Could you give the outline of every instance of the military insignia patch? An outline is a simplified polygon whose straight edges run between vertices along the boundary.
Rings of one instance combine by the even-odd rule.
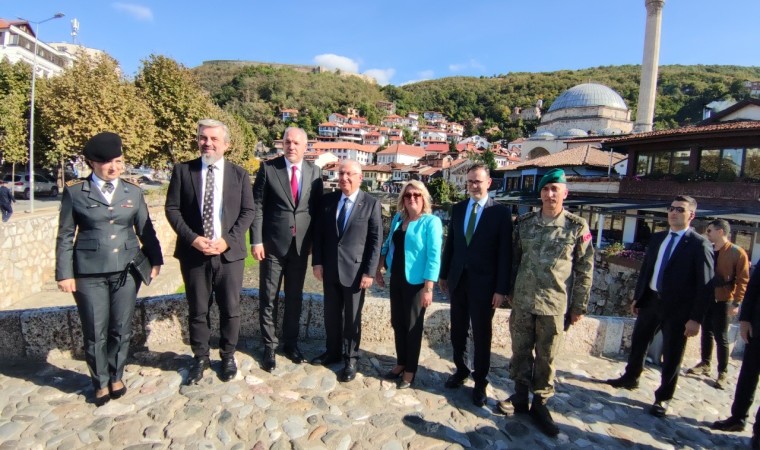
[[[585,234],[584,234],[582,238],[584,243],[590,241],[592,238],[592,236],[590,232]]]

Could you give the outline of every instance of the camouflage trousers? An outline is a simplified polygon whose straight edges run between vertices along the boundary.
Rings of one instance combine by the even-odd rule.
[[[560,348],[563,335],[564,317],[560,315],[537,315],[513,309],[510,316],[509,322],[512,345],[512,357],[510,363],[510,378],[516,383],[531,387],[535,397],[539,396],[544,400],[554,395],[554,379],[555,375],[554,358]]]

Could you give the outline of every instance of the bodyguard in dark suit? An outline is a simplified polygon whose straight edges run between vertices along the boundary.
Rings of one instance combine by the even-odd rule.
[[[315,277],[324,283],[324,319],[326,335],[326,351],[311,362],[325,365],[345,360],[345,366],[339,380],[346,382],[353,380],[356,375],[361,333],[361,313],[366,289],[372,285],[380,254],[382,235],[382,222],[380,202],[360,190],[363,177],[360,164],[351,160],[345,160],[340,165],[338,174],[340,191],[325,195],[315,229],[312,263]]]
[[[224,159],[230,140],[229,130],[223,122],[205,118],[198,123],[198,146],[202,157],[175,166],[170,181],[165,206],[167,219],[177,235],[175,256],[179,261],[188,299],[190,343],[195,358],[186,382],[190,384],[200,381],[205,370],[210,367],[209,350],[210,329],[209,310],[212,301],[216,301],[220,312],[220,353],[222,361],[221,380],[230,381],[238,373],[234,357],[240,326],[240,296],[246,252],[245,234],[253,218],[253,202],[250,179],[246,170]]]
[[[612,386],[632,389],[636,388],[643,368],[647,350],[657,332],[662,330],[663,346],[661,384],[655,392],[655,401],[649,411],[654,416],[663,417],[674,394],[687,339],[697,335],[709,303],[714,300],[711,282],[713,275],[713,258],[711,245],[708,240],[688,227],[695,216],[698,203],[690,196],[677,196],[668,208],[668,222],[671,229],[653,235],[647,248],[645,258],[640,271],[631,311],[637,316],[631,340],[631,350],[625,372],[621,377],[605,381]]]
[[[94,136],[85,145],[83,155],[93,173],[87,178],[69,182],[62,194],[56,249],[56,279],[60,291],[73,293],[82,325],[85,356],[95,390],[94,403],[99,406],[106,403],[109,399],[122,397],[127,391],[122,379],[132,333],[131,328],[137,292],[140,286],[140,280],[130,264],[141,249],[150,262],[152,279],[158,275],[163,261],[161,249],[140,187],[119,178],[124,169],[121,138],[116,134],[105,132]]]
[[[286,129],[283,138],[284,156],[263,163],[257,174],[253,189],[255,213],[251,231],[251,252],[256,260],[260,261],[260,325],[264,348],[262,368],[270,372],[275,369],[276,363],[274,355],[278,342],[275,332],[274,314],[280,283],[284,276],[285,309],[282,324],[283,349],[286,356],[299,365],[306,360],[297,345],[302,304],[303,287],[308,263],[308,256],[311,249],[313,228],[312,218],[318,209],[323,189],[320,169],[312,163],[303,160],[308,138],[303,129],[290,127]]]
[[[726,419],[717,421],[710,425],[712,429],[735,432],[739,432],[744,430],[750,408],[753,403],[760,373],[760,336],[756,335],[760,332],[760,267],[756,267],[749,281],[742,305],[739,320],[741,338],[746,344],[731,411],[731,416]],[[753,436],[751,442],[751,449],[760,449],[760,408],[758,408],[753,427]]]
[[[474,355],[474,381],[473,402],[478,406],[483,406],[486,401],[487,376],[490,369],[490,358],[492,334],[492,319],[496,308],[500,306],[509,290],[511,267],[512,243],[512,223],[509,210],[488,197],[488,189],[491,184],[488,168],[480,163],[468,168],[467,179],[467,188],[470,198],[453,206],[441,266],[440,283],[442,290],[450,292],[451,338],[456,372],[448,378],[445,385],[449,388],[456,388],[462,385],[470,374],[465,358],[466,343],[470,325],[472,328]]]

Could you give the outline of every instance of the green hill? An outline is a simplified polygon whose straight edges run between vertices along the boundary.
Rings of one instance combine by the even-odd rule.
[[[638,65],[606,66],[586,69],[536,73],[512,73],[490,77],[453,77],[426,81],[398,87],[392,86],[379,87],[356,78],[330,73],[308,73],[286,68],[256,67],[217,63],[202,65],[192,70],[221,107],[240,114],[251,123],[257,134],[269,143],[281,134],[285,126],[278,118],[280,108],[298,109],[301,113],[298,124],[316,135],[316,126],[332,112],[344,112],[347,107],[355,107],[374,124],[382,117],[373,104],[379,100],[395,100],[399,114],[415,111],[435,110],[445,114],[452,120],[465,124],[467,133],[482,133],[495,125],[502,131],[490,137],[512,139],[530,133],[538,123],[511,123],[508,116],[515,106],[530,107],[542,98],[544,112],[564,90],[581,83],[592,82],[608,85],[622,96],[635,116],[640,70]],[[690,65],[660,66],[655,123],[657,129],[670,128],[700,121],[703,105],[717,99],[732,97],[738,100],[750,95],[744,86],[746,80],[760,80],[760,67]],[[476,128],[471,121],[478,117],[484,122]]]

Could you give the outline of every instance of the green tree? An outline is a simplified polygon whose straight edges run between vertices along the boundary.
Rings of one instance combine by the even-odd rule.
[[[76,62],[57,77],[40,80],[40,103],[41,146],[45,150],[44,157],[50,167],[59,164],[62,170],[66,161],[79,154],[88,138],[102,131],[111,131],[119,134],[123,141],[124,155],[128,162],[137,165],[148,161],[152,152],[151,144],[155,139],[156,132],[152,113],[132,84],[121,78],[121,72],[115,60],[106,55],[92,58],[82,52]]]
[[[474,152],[470,152],[469,159],[472,161],[481,163],[486,165],[490,170],[494,170],[498,167],[496,162],[494,153],[488,149],[479,154]]]
[[[21,163],[26,163],[28,159],[29,101],[31,74],[30,67],[23,63],[12,64],[4,57],[0,64],[0,150],[3,160],[12,164]]]
[[[403,134],[403,140],[406,144],[410,145],[414,143],[414,134],[411,130],[407,128],[403,128],[402,132]]]

